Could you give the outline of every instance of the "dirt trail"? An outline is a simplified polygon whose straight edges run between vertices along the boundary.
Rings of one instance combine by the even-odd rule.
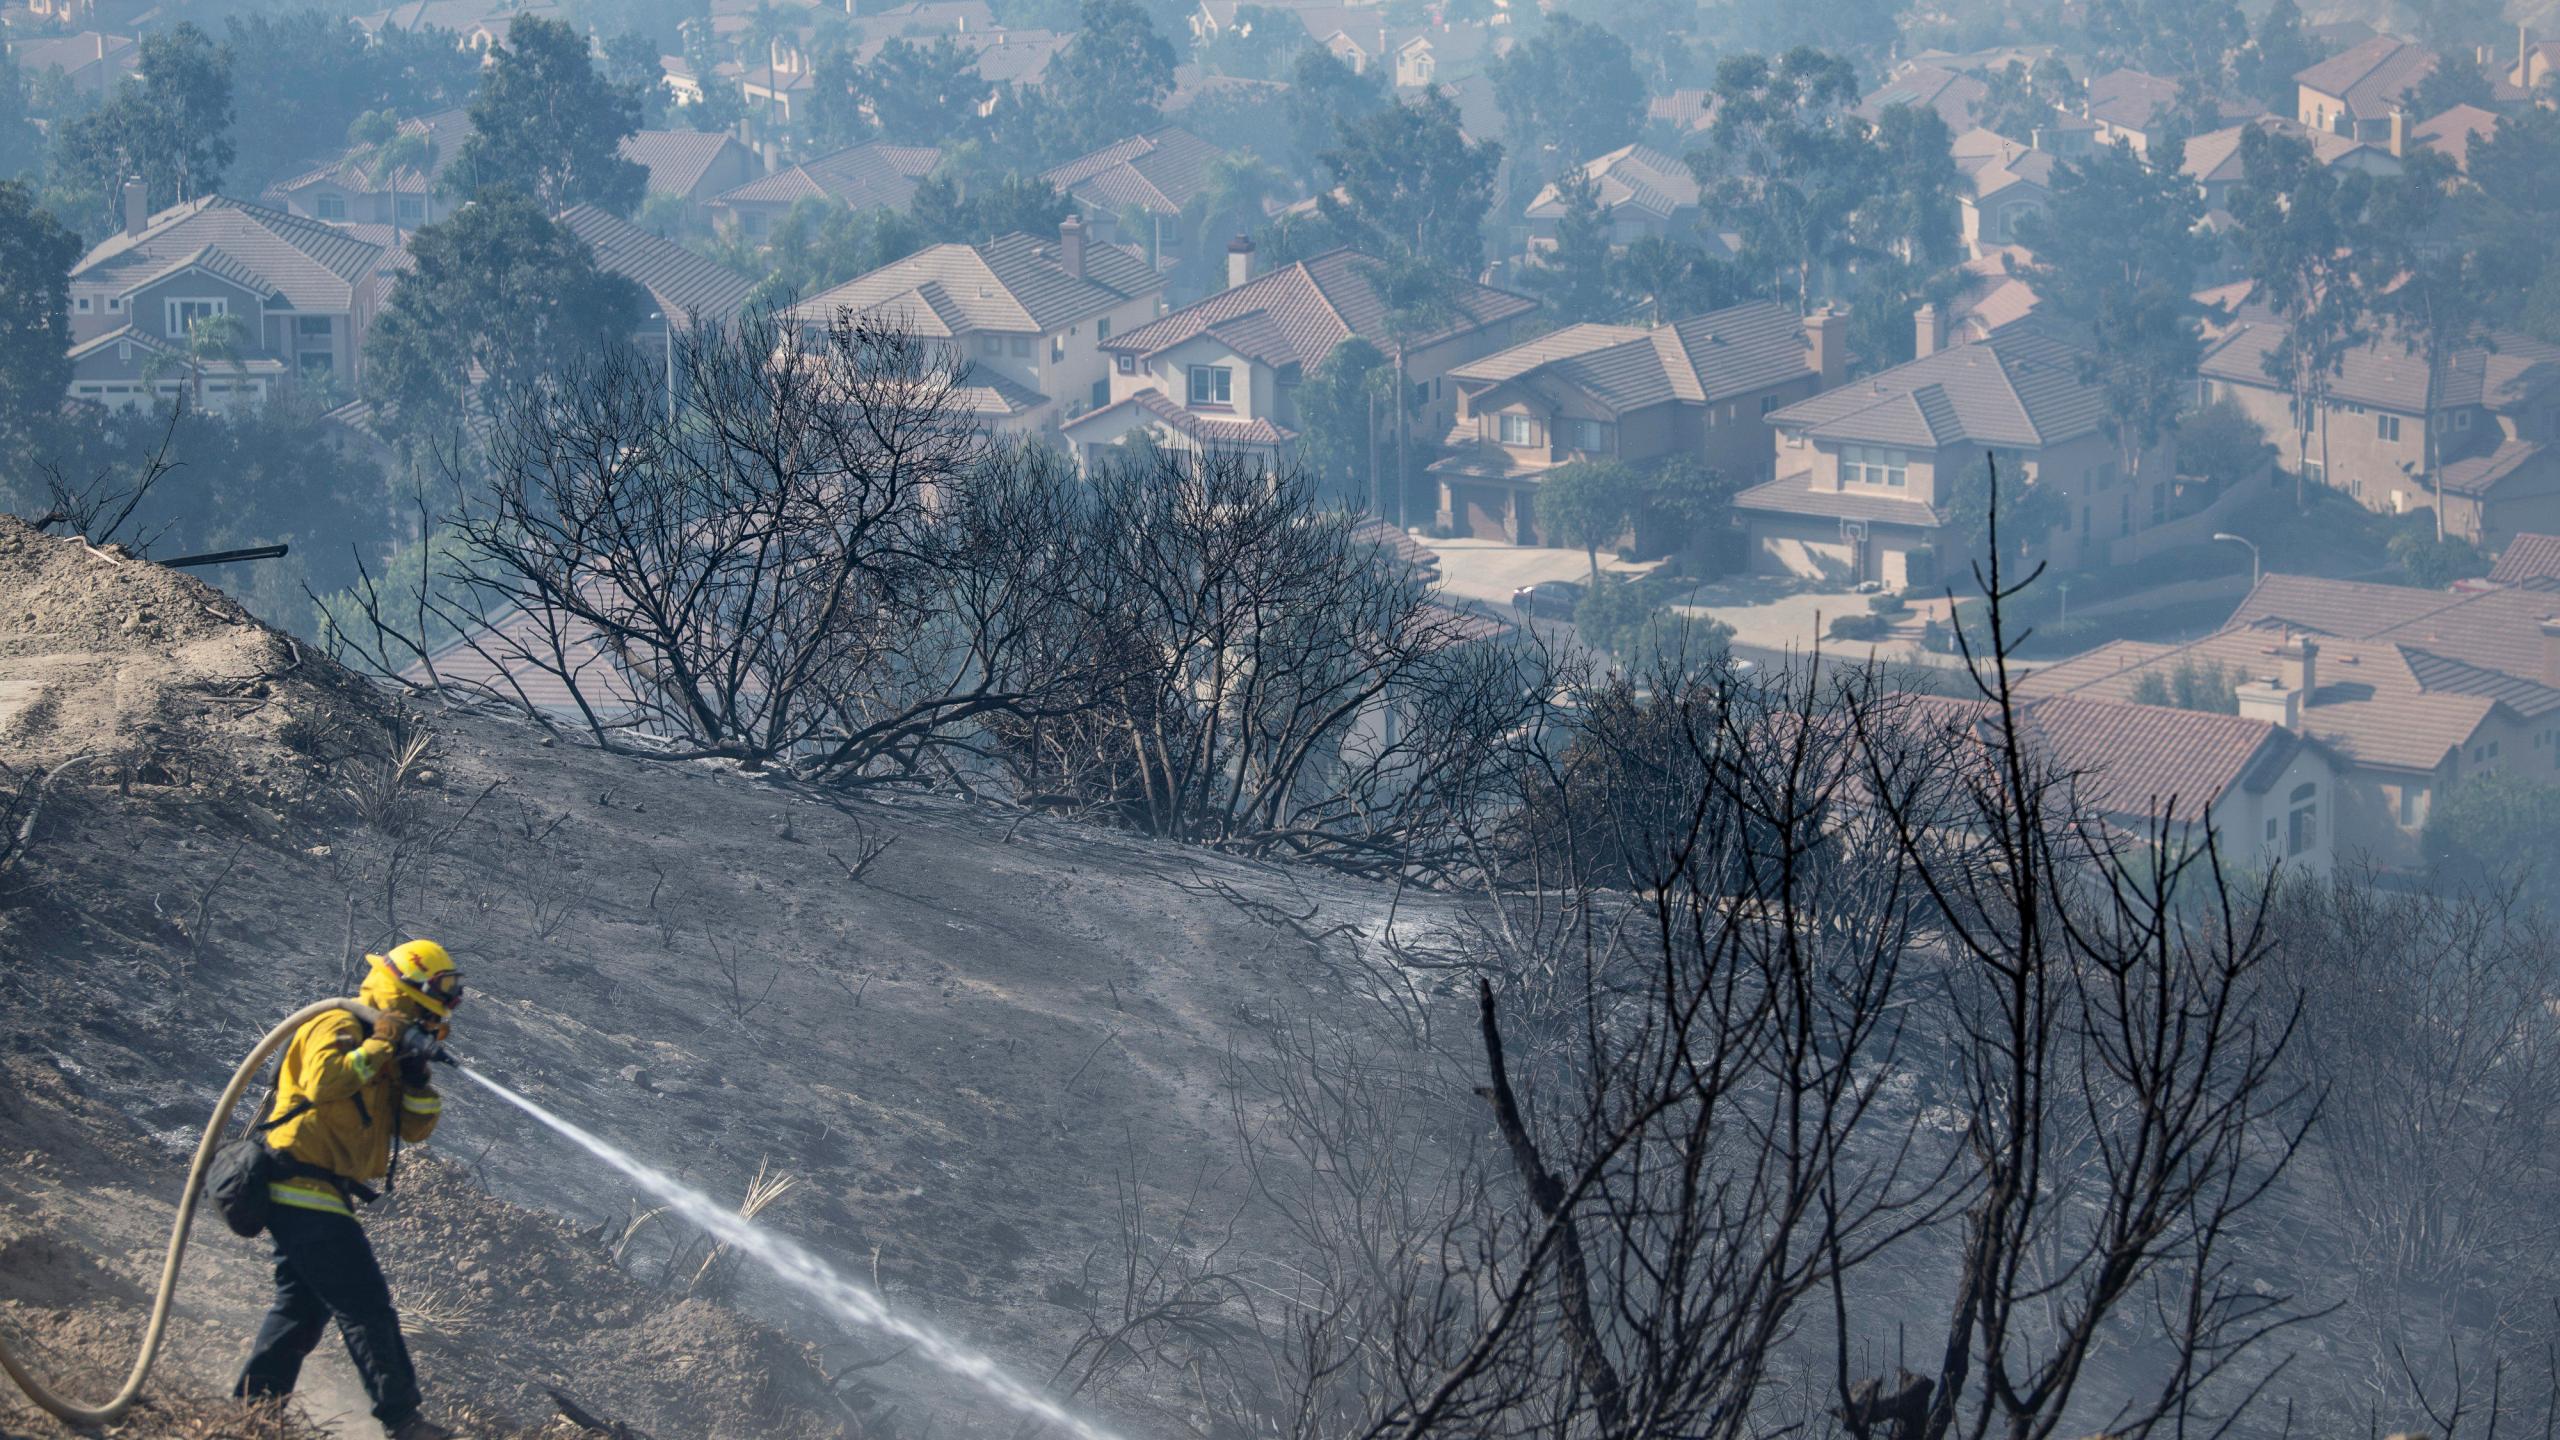
[[[920,795],[828,798],[707,765],[662,766],[606,757],[511,718],[434,710],[414,715],[191,579],[0,522],[0,755],[23,798],[57,767],[26,856],[0,875],[0,1157],[35,1156],[0,1170],[0,1325],[111,1364],[193,1131],[231,1062],[280,1013],[351,984],[358,955],[413,932],[442,937],[462,955],[472,988],[456,1047],[496,1077],[712,1191],[736,1196],[764,1164],[796,1182],[766,1218],[1029,1374],[1044,1375],[1083,1325],[1087,1259],[1114,1253],[1116,1172],[1134,1168],[1162,1210],[1235,1204],[1223,1065],[1277,1006],[1329,1003],[1298,948],[1205,890],[1205,879],[1296,905],[1301,883],[1277,870]],[[412,1310],[430,1396],[470,1394],[530,1423],[550,1383],[659,1435],[892,1435],[998,1433],[966,1396],[793,1308],[768,1287],[719,1267],[688,1297],[673,1227],[644,1222],[615,1258],[631,1202],[517,1117],[462,1099],[373,1232]],[[200,1385],[236,1364],[264,1280],[253,1248],[220,1236],[192,1263],[175,1360]],[[1377,891],[1308,882],[1315,900],[1375,915]],[[845,874],[871,844],[886,847],[858,883]]]

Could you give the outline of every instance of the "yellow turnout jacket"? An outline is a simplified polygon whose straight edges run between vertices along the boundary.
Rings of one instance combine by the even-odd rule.
[[[287,1157],[357,1183],[380,1179],[387,1171],[394,1132],[404,1144],[425,1141],[437,1126],[442,1102],[432,1087],[409,1088],[402,1085],[391,1045],[371,1037],[368,1027],[347,1011],[333,1011],[306,1023],[293,1037],[282,1061],[271,1120],[307,1100],[312,1107],[268,1132],[268,1144]],[[341,1214],[353,1214],[342,1192],[326,1181],[307,1176],[277,1181],[270,1190],[274,1203]]]

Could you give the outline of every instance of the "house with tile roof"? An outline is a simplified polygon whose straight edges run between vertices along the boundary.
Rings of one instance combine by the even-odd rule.
[[[2409,134],[2409,145],[2443,154],[2452,160],[2458,172],[2468,175],[2471,146],[2495,134],[2500,116],[2494,111],[2472,104],[2461,103],[2417,125]]]
[[[622,158],[642,166],[648,173],[646,193],[651,196],[669,196],[681,204],[689,216],[706,217],[711,200],[764,175],[765,169],[758,155],[728,132],[642,130],[624,138],[618,147]]]
[[[1884,111],[1898,105],[1935,110],[1956,135],[1976,128],[1990,98],[1990,88],[1979,76],[1957,68],[1933,63],[1909,62],[1896,69],[1888,80],[1862,100],[1855,113],[1871,124],[1881,122]]]
[[[2378,177],[2401,174],[2402,164],[2384,144],[2366,142],[2327,131],[2309,128],[2285,117],[2266,115],[2191,138],[2184,149],[2181,171],[2199,186],[2207,211],[2230,209],[2235,192],[2245,179],[2242,148],[2245,132],[2254,129],[2299,139],[2311,146],[2314,159],[2321,165],[2360,170]]]
[[[750,239],[760,239],[801,200],[816,198],[857,210],[878,207],[901,210],[911,206],[918,183],[931,174],[943,157],[937,148],[893,145],[873,140],[766,174],[715,196],[708,207],[716,226],[734,230]]]
[[[754,284],[726,266],[598,207],[582,204],[560,214],[557,223],[586,243],[599,269],[633,280],[648,296],[654,316],[639,335],[643,341],[661,339],[666,330],[733,322],[745,311]]]
[[[2039,547],[2060,564],[2105,561],[2111,547],[2169,519],[2175,440],[2166,436],[2131,475],[2109,426],[2104,395],[2088,375],[2089,354],[2031,323],[2011,326],[1977,342],[1943,349],[1940,319],[1926,307],[1916,318],[1918,358],[1777,410],[1765,418],[1776,433],[1776,477],[1737,495],[1754,570],[1839,582],[1875,581],[1893,590],[1935,583],[1937,552],[1957,499],[1956,488],[1989,451],[2003,454],[2003,473],[2054,496],[2061,524]]]
[[[2266,366],[2285,340],[2286,327],[2261,307],[2249,306],[2204,350],[2198,373],[2201,400],[2229,399],[2261,427],[2285,457],[2297,455],[2305,478],[2329,485],[2377,512],[2399,514],[2441,504],[2446,531],[2495,552],[2519,532],[2560,532],[2560,348],[2513,332],[2494,332],[2452,354],[2430,402],[2426,358],[2387,332],[2346,353],[2331,383],[2326,416],[2315,416],[2307,433],[2297,430],[2290,391]],[[2437,475],[2425,472],[2429,426],[2437,427]]]
[[[1513,43],[1510,36],[1485,23],[1452,23],[1445,21],[1400,38],[1392,48],[1396,88],[1408,91],[1455,83],[1483,73],[1492,60],[1507,52]]]
[[[2327,819],[2339,858],[2405,869],[2420,864],[2419,841],[2434,801],[2461,783],[2504,775],[2548,778],[2560,764],[2560,586],[2521,584],[2466,595],[2300,576],[2270,575],[2260,581],[2223,629],[2183,645],[2119,642],[2040,669],[2023,683],[2028,695],[2131,699],[2144,692],[2156,701],[2180,674],[2227,687],[2240,716],[2268,719],[2322,746],[2339,765],[2339,793]]]
[[[10,61],[31,81],[58,71],[69,94],[102,99],[112,94],[126,78],[139,78],[140,47],[135,37],[89,29],[74,34],[11,39],[6,47]]]
[[[263,200],[296,215],[331,223],[366,223],[412,229],[447,218],[459,202],[440,191],[445,172],[472,130],[468,112],[457,108],[400,121],[399,137],[424,143],[424,160],[385,165],[385,147],[353,145],[329,163],[270,186]]]
[[[1298,434],[1297,387],[1342,341],[1356,335],[1388,348],[1388,308],[1370,278],[1381,261],[1344,247],[1258,275],[1252,273],[1251,242],[1231,242],[1229,287],[1136,329],[1115,331],[1100,347],[1110,363],[1108,403],[1068,422],[1063,431],[1082,463],[1142,430],[1170,449],[1243,451],[1278,464],[1290,454]],[[1453,317],[1436,331],[1411,341],[1405,375],[1424,411],[1421,434],[1447,428],[1454,406],[1448,371],[1504,347],[1536,302],[1494,287],[1460,281],[1452,298]]]
[[[2179,81],[2130,69],[2119,69],[2090,78],[2081,107],[2082,113],[2096,128],[2096,137],[2100,142],[2126,145],[2147,160],[2153,141],[2162,134],[2164,124],[2174,115],[2180,93]],[[2217,102],[2216,110],[2223,125],[2244,123],[2264,111],[2254,103],[2224,99]]]
[[[2487,579],[2496,585],[2523,585],[2529,582],[2543,582],[2548,589],[2560,590],[2560,535],[2526,533],[2515,535],[2502,550]]]
[[[1209,194],[1212,166],[1228,153],[1179,125],[1165,125],[1111,144],[1042,172],[1041,178],[1073,201],[1094,240],[1134,244],[1159,268],[1173,268],[1183,256],[1188,208]]]
[[[462,49],[485,52],[503,39],[510,24],[520,14],[564,22],[569,17],[566,7],[555,0],[408,0],[388,8],[355,17],[352,23],[370,37],[389,29],[411,31],[440,30],[454,33]]]
[[[2432,49],[2391,36],[2378,36],[2304,69],[2296,75],[2297,105],[2296,120],[2306,127],[2368,142],[2388,142],[2396,115],[2403,115],[2412,93],[2434,72],[2442,60]]]
[[[2267,717],[2183,710],[2060,686],[2038,689],[2031,680],[2013,713],[2026,753],[2070,776],[2070,812],[2132,837],[2148,837],[2163,821],[2193,836],[2209,825],[2228,861],[2326,874],[2339,859],[2337,815],[2343,780],[2336,760],[2322,743]],[[1996,708],[1971,697],[1898,696],[1892,713],[1897,730],[1957,741],[1989,756],[2007,743]]]
[[[1646,237],[1694,240],[1701,216],[1702,188],[1687,162],[1637,142],[1614,150],[1585,163],[1578,171],[1597,187],[1599,203],[1608,215],[1613,246],[1624,246]],[[1546,184],[1526,207],[1527,249],[1532,256],[1555,248],[1558,225],[1570,210],[1561,181]]]
[[[1990,249],[2019,243],[2025,221],[2044,213],[2051,203],[2058,156],[1977,127],[1956,136],[1951,149],[1955,164],[1967,187],[1958,196],[1961,232],[1969,256],[1979,256]]]
[[[150,347],[182,344],[193,320],[225,314],[239,318],[250,337],[243,360],[273,362],[240,375],[241,399],[263,400],[271,384],[310,374],[355,375],[364,332],[389,287],[381,245],[334,226],[228,197],[208,196],[146,216],[139,181],[125,190],[125,228],[89,251],[74,265],[69,278],[74,397],[122,407],[147,401],[137,374]],[[175,382],[163,380],[157,393],[170,394]]]
[[[1438,524],[1453,533],[1523,544],[1556,543],[1537,527],[1537,497],[1542,482],[1556,467],[1582,460],[1606,460],[1641,466],[1687,457],[1729,476],[1770,477],[1774,468],[1765,417],[1840,380],[1844,357],[1835,316],[1804,320],[1789,305],[1750,302],[1653,328],[1602,324],[1575,324],[1452,368],[1447,379],[1456,392],[1457,414],[1444,442],[1447,454],[1427,467],[1438,489]],[[1691,536],[1639,534],[1634,540],[1640,553],[1660,554],[1689,542]]]
[[[989,433],[1032,433],[1056,429],[1069,414],[1106,403],[1110,361],[1098,347],[1157,318],[1165,281],[1161,273],[1128,247],[1090,241],[1079,218],[1071,214],[1055,236],[1037,237],[1015,232],[978,245],[937,244],[802,302],[790,317],[808,333],[847,317],[890,323],[943,346],[968,365],[967,405]]]

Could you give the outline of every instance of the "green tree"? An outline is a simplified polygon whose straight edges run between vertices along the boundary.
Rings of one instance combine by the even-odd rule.
[[[1597,575],[1575,610],[1574,623],[1583,641],[1609,657],[1621,671],[1636,675],[1689,674],[1718,663],[1727,652],[1735,632],[1728,624],[1705,617],[1683,617],[1670,609],[1671,588],[1655,575],[1628,578],[1612,573]]]
[[[1374,514],[1380,509],[1374,487],[1375,419],[1383,387],[1392,375],[1385,354],[1368,340],[1354,335],[1336,343],[1300,386],[1297,398],[1301,432],[1299,454],[1312,476],[1347,507],[1365,505]]]
[[[1321,47],[1309,47],[1298,56],[1289,73],[1290,86],[1284,98],[1294,155],[1311,165],[1340,141],[1347,130],[1388,110],[1394,101],[1384,77],[1376,71],[1356,72],[1348,63]]]
[[[648,309],[644,293],[628,280],[599,270],[584,242],[552,222],[534,201],[513,190],[486,191],[447,220],[418,230],[410,244],[415,267],[401,278],[365,340],[364,394],[384,410],[386,422],[403,435],[434,433],[466,411],[476,367],[499,393],[536,384],[560,373],[585,351],[624,341]]]
[[[934,240],[910,213],[877,206],[858,210],[813,195],[798,202],[772,228],[763,247],[739,242],[721,257],[741,274],[760,282],[753,298],[758,303],[782,303],[812,296],[909,255]]]
[[[185,373],[194,410],[204,410],[204,372],[217,365],[229,367],[235,374],[243,373],[243,360],[252,339],[248,326],[237,316],[225,313],[197,317],[189,321],[185,335],[174,350],[154,353],[142,368],[141,377],[147,389],[156,387],[158,380],[172,369]]]
[[[2060,168],[2050,208],[2027,226],[2027,244],[2040,259],[2031,276],[2045,307],[2077,328],[2088,341],[2082,375],[2105,399],[2108,429],[2138,500],[2148,479],[2144,466],[2151,450],[2175,429],[2193,388],[2201,347],[2194,290],[2212,243],[2201,231],[2202,197],[2194,184],[2175,166],[2147,164],[2124,146],[2105,145],[2084,162]]]
[[[1523,285],[1541,298],[1558,320],[1568,323],[1612,319],[1625,308],[1617,291],[1609,207],[1600,204],[1598,185],[1583,168],[1567,171],[1555,184],[1566,213],[1557,221],[1555,243],[1522,274]]]
[[[1875,197],[1877,156],[1864,123],[1849,111],[1859,97],[1855,68],[1841,56],[1799,47],[1772,61],[1755,54],[1729,55],[1719,64],[1714,89],[1718,109],[1709,145],[1687,156],[1697,180],[1741,234],[1745,274],[1805,308],[1828,286],[1830,275],[1847,269],[1857,245],[1851,232],[1857,207]]]
[[[2226,396],[2182,418],[2179,428],[2180,442],[2179,457],[2181,473],[2225,485],[2257,474],[2276,454],[2258,423],[2234,400]]]
[[[2455,173],[2451,160],[2439,152],[2418,150],[2405,157],[2403,173],[2378,181],[2361,230],[2362,287],[2392,343],[2423,366],[2422,447],[2417,476],[2432,486],[2440,480],[2443,425],[2438,414],[2460,350],[2476,343],[2491,314],[2478,264],[2469,248],[2430,243]],[[2444,506],[2433,505],[2437,541],[2446,539]]]
[[[1630,517],[1641,543],[1649,540],[1661,548],[1693,547],[1730,519],[1732,498],[1744,487],[1742,478],[1729,475],[1692,454],[1675,454],[1636,468]]]
[[[993,88],[979,75],[974,55],[946,37],[927,44],[892,38],[860,70],[854,82],[859,95],[871,108],[882,138],[897,144],[926,146],[950,144],[967,135],[976,122],[978,108]]]
[[[61,408],[70,381],[68,307],[68,272],[81,253],[80,241],[42,208],[30,186],[15,180],[0,180],[0,458],[23,459],[21,448],[40,421]]]
[[[1160,124],[1162,101],[1174,88],[1175,52],[1135,0],[1084,0],[1075,36],[1050,65],[1042,87],[1054,104],[1053,113],[1069,154],[1084,153]]]
[[[2268,374],[2287,387],[2295,429],[2294,464],[2299,509],[2315,428],[2321,443],[2320,473],[2327,476],[2326,423],[2329,391],[2348,353],[2367,338],[2354,243],[2370,192],[2370,177],[2317,163],[2307,141],[2251,127],[2241,136],[2244,179],[2233,200],[2252,301],[2269,307],[2287,328],[2284,342],[2266,356]]]
[[[977,244],[1014,231],[1039,236],[1054,235],[1074,204],[1042,178],[1010,172],[995,182],[965,188],[950,174],[936,174],[919,183],[909,210],[927,243],[952,242]]]
[[[31,89],[24,71],[7,55],[0,55],[0,180],[18,179],[40,169],[44,158],[44,137],[31,117]]]
[[[1489,68],[1489,79],[1507,125],[1507,135],[1533,185],[1633,141],[1645,120],[1646,90],[1629,46],[1609,31],[1558,10],[1548,19],[1542,32],[1498,57]]]
[[[1976,110],[1976,118],[1981,127],[2022,143],[2032,142],[2035,130],[2052,125],[2059,111],[2070,109],[2085,97],[2085,86],[2058,57],[2048,56],[2031,66],[2018,60],[1983,77],[1989,95]]]
[[[249,194],[268,182],[290,176],[311,163],[314,140],[340,133],[356,115],[381,102],[372,98],[379,79],[362,31],[342,17],[309,9],[234,17],[228,21],[223,52],[230,67],[237,121],[233,134],[238,150],[231,173],[239,190]]]
[[[1409,358],[1414,347],[1448,332],[1461,313],[1455,299],[1456,279],[1426,256],[1399,250],[1367,268],[1367,276],[1384,307],[1381,336],[1391,360],[1394,383],[1392,413],[1395,429],[1392,476],[1393,519],[1402,526],[1413,486],[1410,464],[1410,431],[1415,410],[1425,402],[1410,379]]]
[[[1310,47],[1307,31],[1288,10],[1246,3],[1237,7],[1233,22],[1209,42],[1195,48],[1194,59],[1214,73],[1252,79],[1278,79],[1284,77],[1300,51]]]
[[[122,180],[132,173],[146,181],[148,204],[155,210],[217,191],[235,153],[229,134],[233,111],[231,71],[227,58],[206,34],[190,22],[145,37],[141,47],[139,81],[127,80],[110,101],[61,125],[54,151],[55,178],[66,193],[78,196],[84,232],[103,235],[120,221]]]
[[[2408,529],[2392,536],[2386,547],[2391,559],[2401,567],[2414,587],[2439,591],[2459,580],[2484,576],[2491,568],[2487,560],[2474,545],[2458,537],[2450,538],[2423,530]]]
[[[638,130],[642,105],[635,91],[609,83],[594,67],[585,37],[567,24],[521,13],[511,22],[505,42],[492,48],[491,61],[470,110],[472,129],[449,171],[447,183],[464,194],[495,187],[514,187],[536,201],[547,215],[586,202],[627,217],[646,194],[647,170],[620,155],[620,143]]]
[[[1642,479],[1630,468],[1615,461],[1576,461],[1555,467],[1542,477],[1537,492],[1536,516],[1545,539],[1585,549],[1594,586],[1602,576],[1596,555],[1602,546],[1615,546],[1632,525],[1642,494]]]
[[[1652,324],[1658,325],[1736,303],[1746,296],[1744,277],[1730,261],[1678,240],[1648,235],[1631,242],[1613,261],[1611,287],[1626,306],[1643,308]]]
[[[2438,882],[2451,885],[2486,884],[2546,892],[2560,880],[2560,783],[2495,773],[2448,788],[2433,799],[2423,837],[2423,849]]]
[[[2027,480],[2025,467],[2015,454],[1996,454],[1970,464],[1941,508],[1946,517],[1941,528],[1941,562],[1943,579],[1960,590],[1966,587],[1971,570],[1990,558],[1995,506],[2005,583],[2017,583],[2025,573],[2011,568],[2012,562],[2036,555],[2068,519],[2065,505],[2048,490]]]
[[[1453,101],[1434,89],[1358,121],[1342,124],[1340,143],[1321,157],[1337,188],[1321,197],[1320,209],[1342,231],[1377,251],[1408,253],[1470,278],[1483,267],[1482,225],[1490,206],[1502,147],[1490,141],[1470,141],[1461,127]]]
[[[2318,61],[2305,31],[2303,17],[2295,0],[2275,0],[2261,17],[2248,44],[2232,58],[2233,80],[2239,91],[2279,114],[2293,114],[2299,97],[2295,76]]]

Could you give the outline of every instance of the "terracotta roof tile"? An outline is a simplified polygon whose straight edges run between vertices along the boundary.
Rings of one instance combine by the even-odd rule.
[[[754,284],[727,267],[594,206],[581,205],[563,213],[557,222],[587,243],[601,269],[629,278],[647,291],[662,313],[680,322],[689,316],[720,323],[735,319],[745,308]]]
[[[1195,338],[1232,319],[1260,310],[1269,316],[1268,326],[1256,323],[1253,333],[1270,347],[1246,358],[1276,366],[1294,363],[1312,369],[1343,339],[1353,335],[1383,338],[1387,308],[1373,287],[1369,273],[1380,261],[1343,247],[1253,278],[1103,343],[1104,351],[1147,356]],[[1534,300],[1492,287],[1460,281],[1454,303],[1463,315],[1442,331],[1415,342],[1427,344],[1503,321],[1536,308]]]
[[[2530,580],[2560,580],[2560,536],[2537,534],[2520,534],[2511,539],[2488,578],[2502,584],[2520,584]]]
[[[1207,191],[1211,168],[1226,152],[1181,127],[1168,125],[1112,144],[1044,172],[1041,179],[1086,203],[1113,211],[1134,209],[1157,215],[1179,216]]]

